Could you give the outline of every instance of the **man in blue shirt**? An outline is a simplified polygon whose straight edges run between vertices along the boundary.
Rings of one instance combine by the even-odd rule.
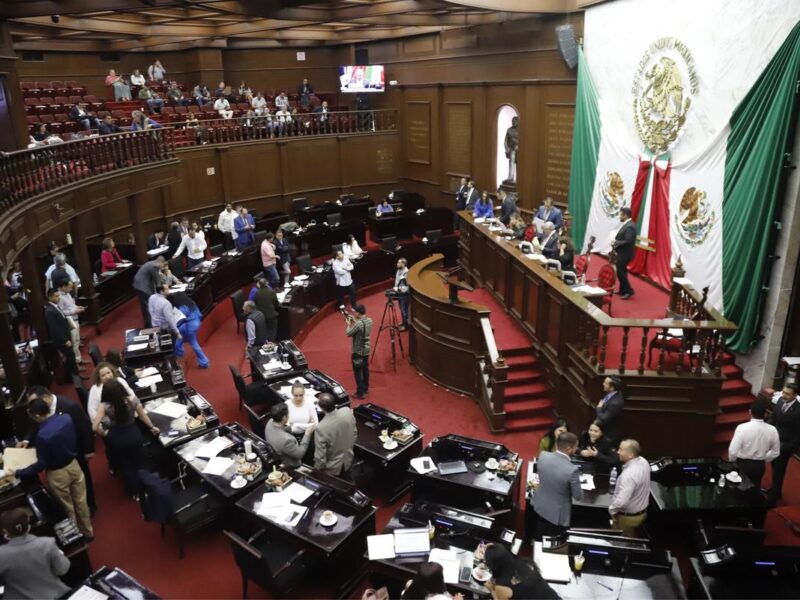
[[[255,225],[253,217],[248,212],[247,208],[242,208],[240,214],[234,220],[234,227],[237,234],[236,243],[238,249],[242,249],[250,245],[254,242],[254,233]]]
[[[28,414],[39,426],[35,441],[37,461],[24,469],[7,471],[6,475],[15,475],[21,479],[34,476],[44,470],[49,488],[61,501],[69,517],[73,519],[84,536],[91,540],[94,536],[87,500],[86,483],[83,473],[77,461],[77,438],[76,429],[71,417],[67,414],[55,414],[55,406],[51,407],[45,400],[37,397],[28,405]]]

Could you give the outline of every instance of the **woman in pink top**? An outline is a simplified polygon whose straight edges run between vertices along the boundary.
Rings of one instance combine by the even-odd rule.
[[[280,277],[277,270],[276,264],[277,260],[275,250],[273,243],[274,236],[272,232],[268,232],[265,239],[262,243],[261,248],[261,256],[264,273],[269,282],[271,288],[275,288],[280,281]]]
[[[105,79],[105,85],[113,87],[114,91],[115,100],[120,101],[131,100],[131,93],[130,88],[122,77],[116,74],[115,69],[110,69],[108,74]]]

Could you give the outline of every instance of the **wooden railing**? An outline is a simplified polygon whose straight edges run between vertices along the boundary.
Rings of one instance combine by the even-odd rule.
[[[397,110],[375,110],[329,113],[329,120],[323,123],[318,114],[304,114],[293,116],[291,123],[280,123],[276,117],[259,117],[203,120],[165,124],[161,127],[135,132],[128,131],[109,135],[94,135],[66,142],[9,153],[0,153],[0,212],[4,212],[25,200],[98,175],[131,167],[175,158],[176,149],[212,144],[226,144],[270,139],[317,135],[365,134],[397,130]]]
[[[476,398],[490,425],[492,431],[502,431],[505,426],[504,394],[508,379],[508,367],[498,350],[491,326],[489,317],[484,315],[479,319],[486,352],[476,357],[476,389],[480,391]]]

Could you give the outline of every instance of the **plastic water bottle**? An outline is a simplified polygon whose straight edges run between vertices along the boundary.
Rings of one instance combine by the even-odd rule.
[[[94,285],[97,285],[99,283],[99,279],[97,274],[95,272],[93,275],[93,281]]]
[[[618,476],[618,472],[616,467],[613,467],[610,473],[609,480],[609,484],[611,489],[614,489],[617,481]]]

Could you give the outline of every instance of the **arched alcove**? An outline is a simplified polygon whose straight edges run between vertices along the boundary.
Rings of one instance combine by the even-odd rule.
[[[496,186],[499,187],[502,182],[508,178],[508,160],[505,154],[504,142],[507,129],[511,126],[513,118],[519,116],[518,111],[512,105],[506,104],[500,107],[497,112],[496,129],[497,134],[496,153],[495,172]]]

